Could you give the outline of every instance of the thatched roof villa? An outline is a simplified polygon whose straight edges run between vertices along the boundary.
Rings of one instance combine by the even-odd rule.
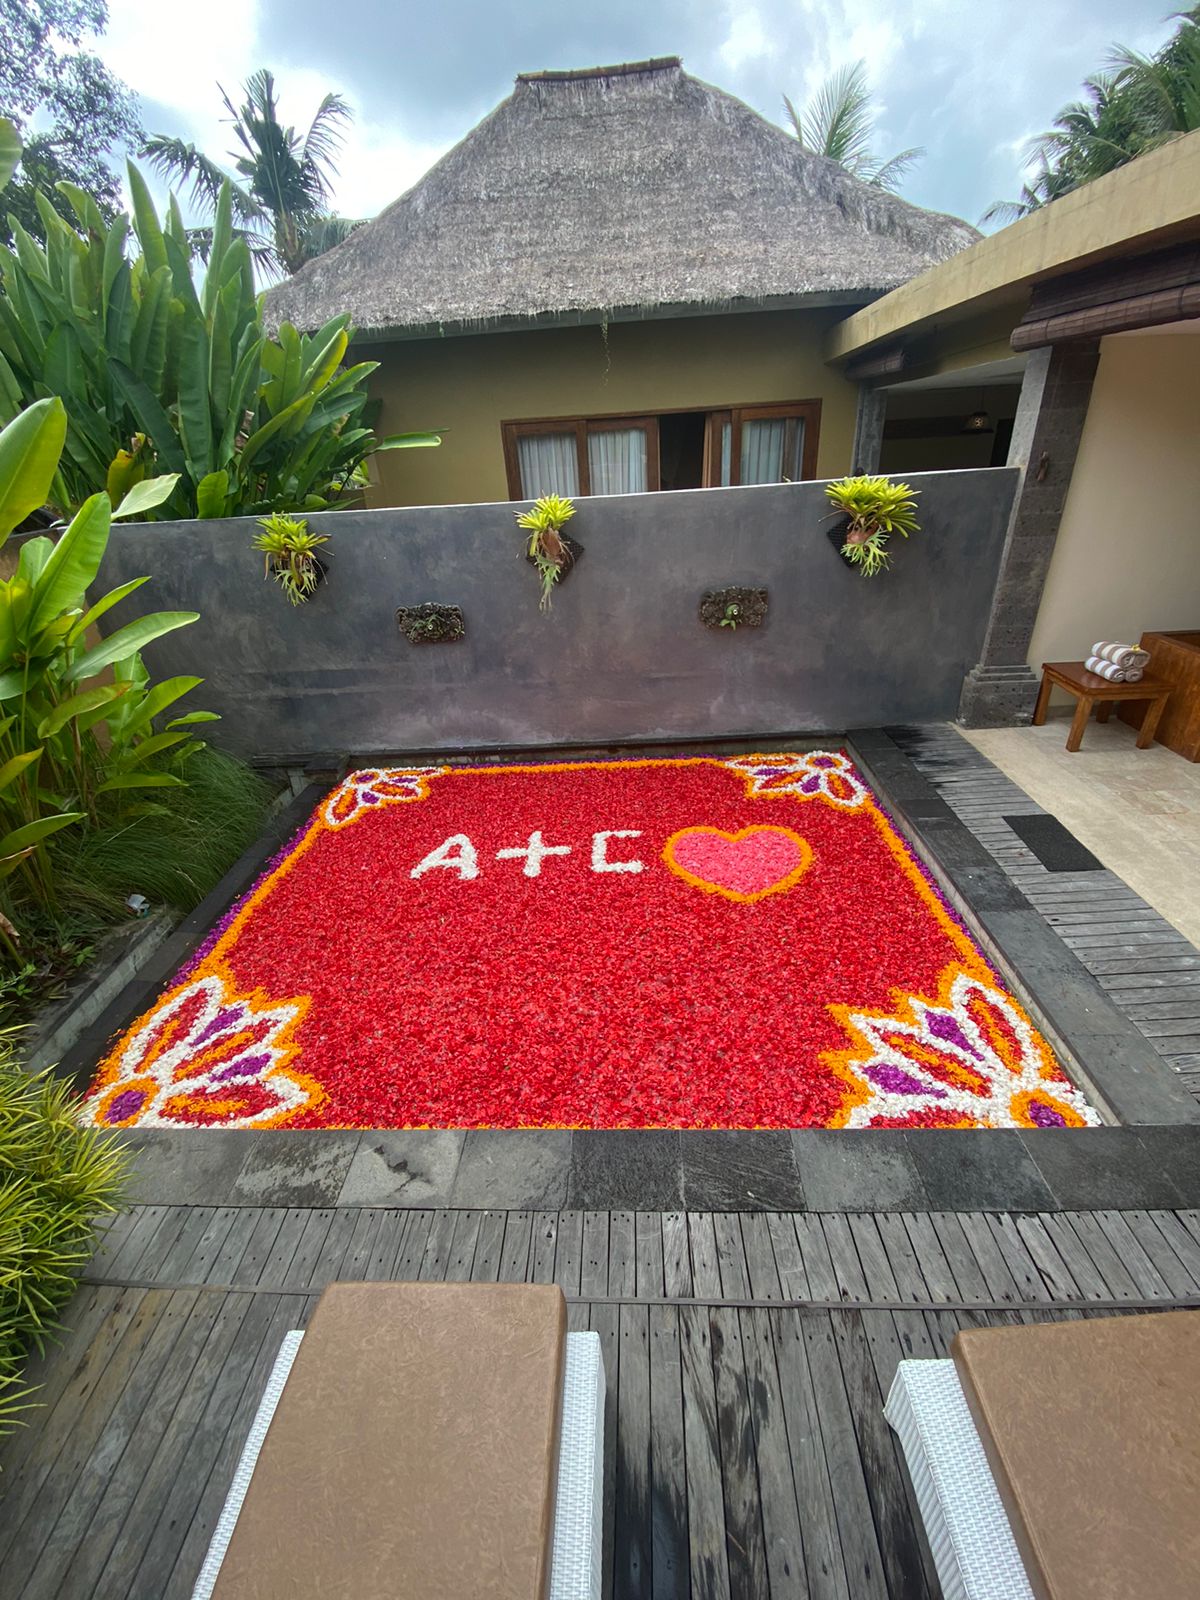
[[[375,497],[381,504],[489,500],[558,490],[579,493],[764,481],[837,472],[847,467],[856,406],[854,385],[824,363],[823,342],[830,325],[977,239],[972,227],[867,186],[728,95],[686,74],[676,57],[625,66],[520,75],[512,94],[391,207],[269,294],[271,313],[309,329],[344,310],[358,325],[363,352],[382,362],[377,378],[386,431],[434,425],[449,430],[442,450],[392,457]]]

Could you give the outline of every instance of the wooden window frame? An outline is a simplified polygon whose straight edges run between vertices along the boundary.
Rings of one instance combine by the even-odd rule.
[[[731,415],[730,487],[741,486],[740,474],[742,447],[742,428],[744,422],[791,417],[802,417],[804,424],[804,437],[801,458],[800,481],[815,479],[821,403],[819,399],[788,404],[767,404],[725,408]]]
[[[588,432],[618,431],[641,427],[647,433],[647,493],[660,489],[659,437],[657,416],[620,413],[596,417],[578,416],[501,422],[503,448],[510,500],[526,500],[521,477],[518,441],[521,437],[575,433],[579,497],[590,497],[592,492],[588,443]]]
[[[590,496],[590,461],[588,457],[587,438],[590,433],[625,431],[640,428],[645,430],[647,438],[646,492],[656,492],[661,488],[659,431],[657,415],[638,416],[630,415],[581,419],[583,423],[583,437],[582,448],[588,469],[587,480],[589,486],[587,492]]]
[[[815,478],[822,402],[819,398],[786,402],[754,403],[739,405],[699,405],[659,408],[654,414],[615,413],[501,420],[503,451],[510,501],[526,500],[521,480],[518,441],[521,436],[575,433],[580,497],[591,496],[587,441],[588,431],[608,431],[639,426],[647,430],[647,492],[660,491],[659,417],[696,413],[706,414],[710,422],[718,414],[731,420],[731,487],[740,485],[741,428],[743,421],[798,416],[805,422],[800,476],[805,480]],[[716,453],[717,472],[719,477],[719,442]],[[705,459],[705,476],[710,465]]]

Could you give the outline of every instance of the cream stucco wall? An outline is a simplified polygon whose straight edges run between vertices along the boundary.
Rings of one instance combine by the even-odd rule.
[[[372,379],[373,392],[384,402],[378,428],[385,433],[431,428],[445,428],[444,444],[435,450],[389,452],[376,457],[379,480],[369,498],[372,505],[419,505],[504,500],[508,495],[500,429],[502,420],[627,412],[637,413],[820,398],[822,403],[817,476],[837,476],[849,469],[858,390],[824,361],[824,341],[845,309],[823,310],[746,313],[609,325],[606,338],[599,326],[471,335],[355,347],[357,356],[382,363]]]
[[[830,358],[843,359],[874,344],[969,316],[1018,303],[1030,283],[1102,260],[1138,253],[1179,239],[1195,237],[1200,186],[1200,131],[1180,137],[1089,183],[974,244],[845,319],[831,332]]]
[[[1143,631],[1200,628],[1200,326],[1195,331],[1124,334],[1102,340],[1099,368],[1028,658],[1035,671],[1046,660],[1079,659],[1098,638],[1135,642]]]

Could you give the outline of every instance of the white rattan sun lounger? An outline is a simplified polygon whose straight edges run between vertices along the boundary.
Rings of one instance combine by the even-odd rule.
[[[605,1380],[599,1336],[595,1332],[569,1333],[566,1338],[561,1429],[554,1517],[549,1600],[600,1600],[601,1589]],[[285,1336],[265,1389],[193,1593],[193,1600],[210,1600],[262,1446],[304,1333],[294,1330]]]
[[[901,1443],[945,1600],[1033,1600],[1033,1593],[1006,1513],[952,1360],[908,1360],[900,1362],[883,1412]]]

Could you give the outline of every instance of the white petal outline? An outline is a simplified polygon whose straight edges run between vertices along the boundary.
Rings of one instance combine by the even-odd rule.
[[[722,763],[726,768],[735,772],[748,782],[748,798],[786,796],[803,801],[821,799],[844,810],[857,810],[871,798],[870,792],[857,773],[848,757],[840,751],[815,750],[801,753],[786,753],[776,757],[741,757]],[[832,792],[829,786],[829,777],[838,775],[850,784],[852,792],[848,798]],[[799,785],[815,777],[819,780],[817,790],[805,792]],[[787,781],[779,782],[780,769],[795,775]],[[816,758],[831,764],[819,766],[813,764]]]
[[[1099,1124],[1099,1116],[1072,1083],[1043,1077],[1040,1045],[1033,1027],[1003,992],[992,988],[965,971],[958,972],[950,988],[949,1005],[941,1005],[913,996],[910,1005],[915,1021],[851,1013],[847,1020],[869,1044],[868,1051],[845,1063],[869,1092],[868,1099],[854,1107],[845,1125],[849,1128],[869,1127],[881,1118],[911,1119],[919,1111],[953,1111],[983,1126],[1011,1128],[1025,1126],[1012,1116],[1012,1102],[1020,1093],[1041,1092],[1065,1105],[1091,1127]],[[946,1084],[890,1042],[888,1036],[911,1037],[970,1067],[986,1081],[990,1092],[980,1093]],[[1020,1067],[1016,1073],[995,1053],[968,1007],[974,993],[1003,1015],[1018,1041],[1021,1054]],[[924,1087],[913,1095],[885,1089],[869,1077],[869,1068],[893,1066]],[[949,1016],[978,1051],[978,1056],[929,1032],[928,1021],[934,1015]]]
[[[355,823],[362,814],[394,804],[423,800],[428,794],[428,781],[449,771],[447,767],[373,768],[359,769],[349,774],[325,801],[322,813],[324,822],[333,830]],[[400,784],[411,792],[398,795],[384,795],[375,803],[363,801],[362,794],[382,783]],[[347,816],[336,816],[336,804],[342,797],[354,798],[354,808]]]
[[[287,1004],[256,1008],[240,997],[227,997],[223,980],[215,974],[196,980],[175,994],[124,1043],[118,1062],[118,1076],[85,1102],[90,1110],[101,1097],[111,1100],[121,1093],[121,1085],[149,1078],[158,1086],[148,1106],[132,1125],[194,1129],[207,1127],[252,1128],[300,1110],[309,1102],[312,1094],[291,1076],[275,1070],[286,1048],[275,1044],[281,1032],[298,1017],[299,1007]],[[243,1082],[254,1082],[276,1102],[248,1115],[209,1124],[167,1114],[160,1109],[168,1101],[182,1094],[211,1094],[219,1085],[211,1075],[173,1076],[195,1054],[199,1039],[223,1011],[231,1012],[229,1024],[205,1042],[205,1046],[250,1023],[259,1024],[266,1018],[271,1024],[266,1033],[220,1064],[218,1070],[224,1073],[244,1055],[268,1055],[268,1064]],[[204,1000],[192,1027],[149,1067],[142,1065],[147,1051],[173,1016],[199,993]],[[88,1120],[109,1127],[96,1118],[93,1111]]]

